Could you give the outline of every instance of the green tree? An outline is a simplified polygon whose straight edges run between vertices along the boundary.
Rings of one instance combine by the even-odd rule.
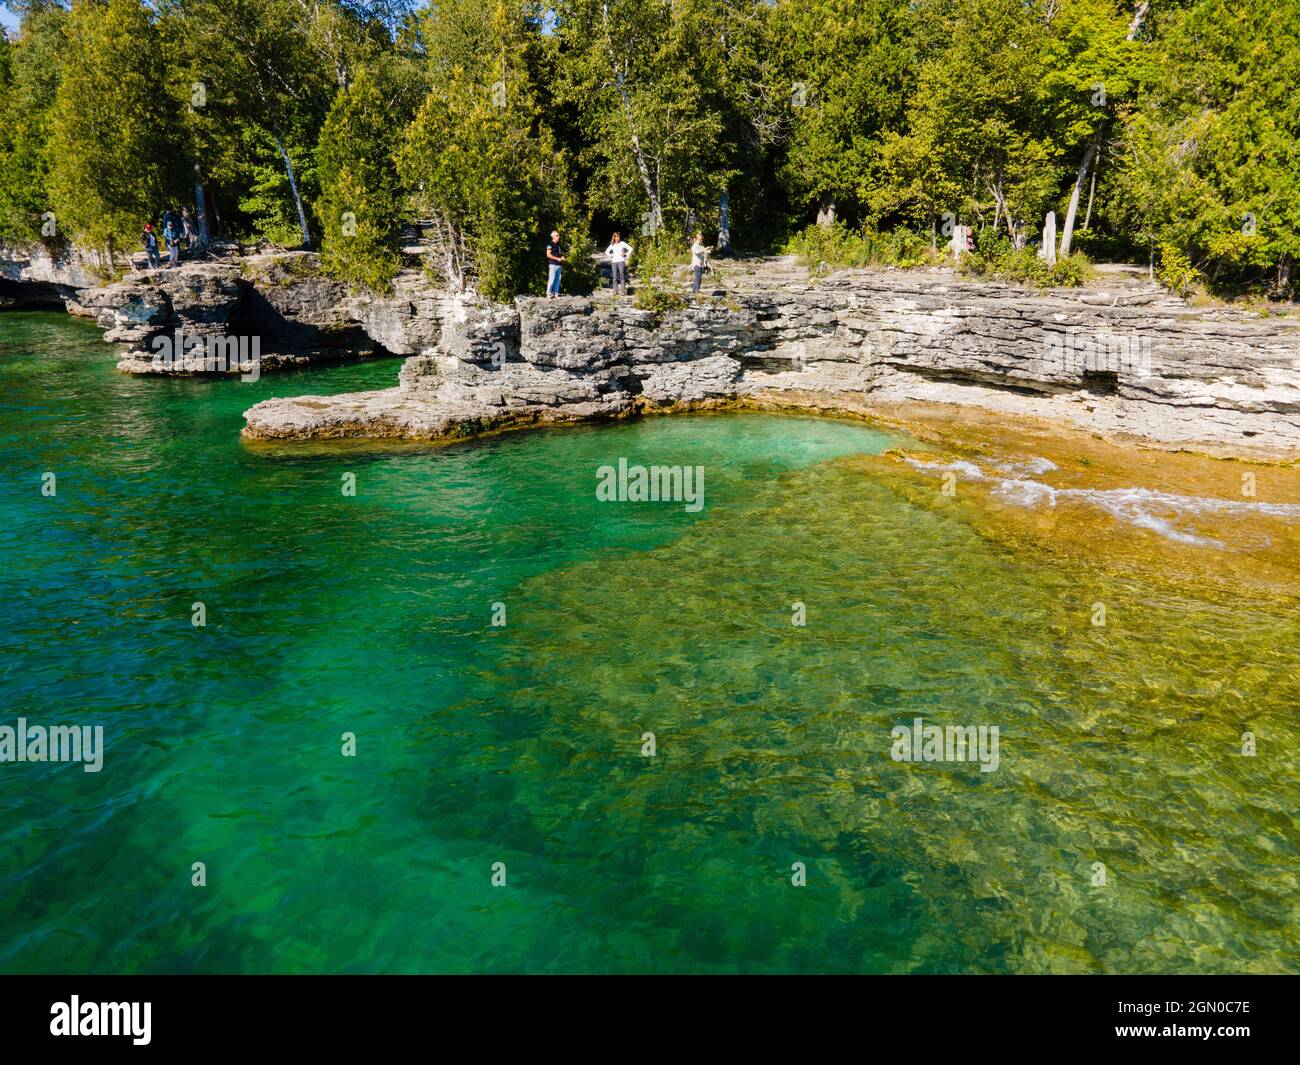
[[[181,140],[179,110],[165,88],[165,64],[161,52],[149,46],[155,31],[149,11],[137,0],[108,0],[102,3],[81,0],[67,15],[62,72],[50,118],[49,163],[49,193],[59,227],[92,247],[115,251],[135,244],[143,222],[177,198],[184,187],[182,162],[176,149]]]
[[[456,292],[471,287],[491,299],[506,300],[523,291],[540,291],[544,277],[542,252],[548,230],[558,228],[572,249],[571,263],[582,277],[587,225],[569,185],[569,160],[542,119],[531,77],[530,57],[539,27],[530,9],[500,0],[486,8],[477,0],[450,0],[431,11],[426,29],[430,39],[451,42],[438,56],[433,85],[406,133],[398,153],[399,171],[417,213],[427,221],[426,235],[432,242],[431,265]]]
[[[184,72],[178,89],[201,100],[186,109],[189,132],[201,169],[232,194],[258,234],[278,242],[312,245],[308,206],[317,189],[312,158],[327,111],[339,86],[346,84],[355,58],[364,51],[364,29],[334,4],[278,0],[170,0],[174,36]]]
[[[590,171],[589,204],[617,218],[645,221],[644,232],[669,227],[680,232],[701,214],[713,211],[721,195],[740,172],[745,145],[736,138],[741,121],[727,75],[727,32],[740,33],[746,24],[733,19],[729,6],[719,0],[561,0],[557,7],[559,97],[577,109],[583,141],[580,158]]]
[[[316,208],[322,234],[320,259],[326,271],[359,287],[385,292],[401,265],[400,242],[404,205],[395,170],[394,152],[402,126],[391,92],[386,92],[377,73],[362,66],[348,86],[340,91],[323,127],[317,154],[321,195]]]
[[[1041,217],[1059,185],[1062,150],[1041,90],[1047,69],[1044,44],[1050,32],[1037,3],[1020,0],[950,0],[925,9],[941,20],[940,50],[923,61],[916,92],[909,104],[907,134],[890,139],[886,152],[894,192],[928,187],[936,191],[908,202],[899,196],[897,202],[919,222],[938,212],[1004,226],[1017,241],[1021,232],[1014,223]]]
[[[62,69],[63,24],[66,16],[65,10],[53,2],[29,4],[24,10],[17,38],[0,43],[0,239],[19,241],[58,238],[58,231],[46,224],[46,213],[51,207],[48,194],[48,143],[50,118]]]
[[[782,100],[788,132],[785,155],[778,172],[794,207],[803,215],[815,206],[821,221],[832,222],[838,214],[868,214],[889,202],[871,195],[880,183],[881,154],[887,133],[902,129],[905,107],[916,78],[918,59],[912,36],[913,12],[906,0],[778,0],[770,27],[772,52],[782,58],[774,71],[778,79],[773,93]]]
[[[1221,285],[1249,284],[1267,276],[1278,291],[1291,288],[1300,247],[1300,99],[1294,88],[1300,75],[1300,13],[1294,5],[1244,5],[1222,0],[1200,0],[1186,9],[1167,13],[1159,26],[1153,79],[1126,119],[1120,156],[1123,167],[1116,180],[1117,218],[1128,232]]]

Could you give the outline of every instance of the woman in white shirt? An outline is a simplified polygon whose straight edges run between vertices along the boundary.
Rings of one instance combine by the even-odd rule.
[[[627,290],[627,265],[633,250],[632,246],[622,240],[620,234],[616,232],[612,236],[611,242],[605,251],[611,263],[612,281],[612,286],[615,293],[621,293],[625,295]]]
[[[708,253],[712,250],[711,246],[704,246],[702,233],[698,232],[694,236],[691,250],[692,292],[694,297],[698,297],[700,289],[702,274],[708,263]]]

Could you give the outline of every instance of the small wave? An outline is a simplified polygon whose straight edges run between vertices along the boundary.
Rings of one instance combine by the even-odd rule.
[[[975,480],[985,480],[985,476],[978,466],[968,462],[959,460],[948,463],[936,462],[927,462],[904,456],[905,460],[914,467],[918,469],[961,473]]]
[[[997,468],[1005,472],[1018,475],[1039,475],[1059,468],[1057,464],[1044,457],[1032,457],[1026,460],[1012,461],[996,463]]]
[[[1101,508],[1117,519],[1154,532],[1176,542],[1222,548],[1227,546],[1222,541],[1178,527],[1175,522],[1182,517],[1212,514],[1226,514],[1238,516],[1261,515],[1300,520],[1300,505],[1232,500],[1176,494],[1142,487],[1095,489],[1058,488],[1024,477],[1000,477],[987,473],[974,464],[963,460],[948,462],[927,462],[910,458],[905,460],[916,469],[957,473],[975,481],[996,481],[991,493],[1012,504],[1029,508],[1042,505],[1055,507],[1060,499],[1078,499]],[[995,463],[998,471],[1039,473],[1058,468],[1050,460],[1036,458],[1020,462]]]

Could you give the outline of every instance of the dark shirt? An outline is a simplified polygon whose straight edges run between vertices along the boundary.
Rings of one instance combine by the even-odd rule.
[[[558,242],[548,242],[547,249],[547,258],[548,264],[554,263],[554,260],[563,257],[562,243]]]
[[[142,235],[145,248],[149,252],[157,249],[157,240],[155,234],[151,231],[145,231]]]

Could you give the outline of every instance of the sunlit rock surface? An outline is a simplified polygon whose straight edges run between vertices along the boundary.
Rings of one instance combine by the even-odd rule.
[[[443,327],[438,340],[403,366],[398,389],[368,395],[362,415],[353,396],[264,401],[247,412],[246,436],[268,440],[336,436],[437,438],[516,424],[613,416],[643,410],[707,406],[779,406],[868,414],[905,400],[969,404],[1009,413],[1045,416],[1110,435],[1128,435],[1165,443],[1211,443],[1248,450],[1300,448],[1300,329],[1294,320],[1194,308],[1137,279],[1118,275],[1108,287],[1042,292],[960,279],[950,271],[846,271],[814,282],[782,260],[759,262],[699,304],[653,314],[611,297],[519,298],[512,307],[469,299],[439,304]],[[340,432],[340,410],[350,428]]]

